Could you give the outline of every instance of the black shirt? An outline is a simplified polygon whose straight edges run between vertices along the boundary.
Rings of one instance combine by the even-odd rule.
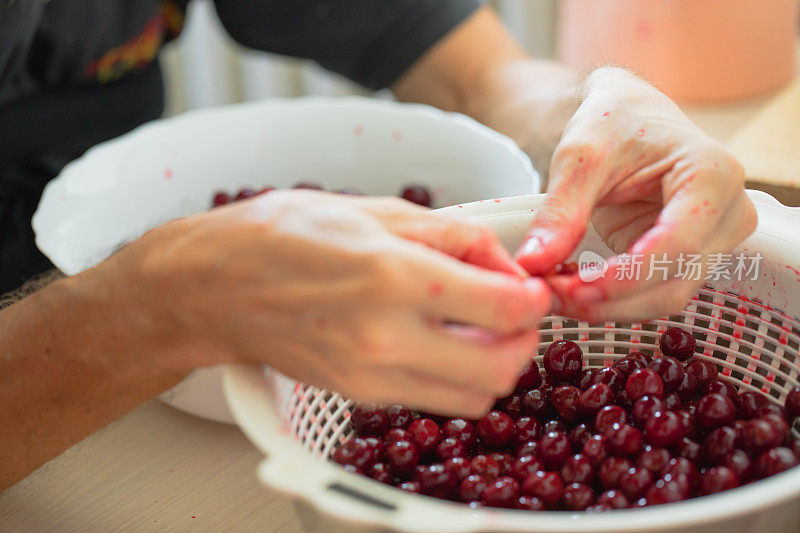
[[[30,221],[44,186],[64,165],[98,142],[120,135],[142,123],[159,117],[163,109],[163,87],[156,54],[163,45],[181,32],[187,0],[0,0],[0,293],[15,288],[32,275],[52,267],[49,261],[35,248]],[[480,0],[215,0],[216,10],[225,28],[234,39],[245,46],[276,53],[315,60],[324,67],[374,90],[389,85],[434,43],[478,8]]]

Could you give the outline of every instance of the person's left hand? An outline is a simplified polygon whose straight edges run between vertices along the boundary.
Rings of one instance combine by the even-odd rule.
[[[565,129],[550,163],[550,179],[545,206],[537,214],[526,241],[516,255],[521,265],[532,275],[548,275],[576,249],[590,222],[615,253],[643,254],[642,276],[638,279],[616,279],[622,262],[618,256],[611,259],[605,277],[585,284],[577,275],[548,277],[563,306],[558,313],[592,321],[642,319],[680,311],[702,282],[675,277],[679,254],[703,254],[705,268],[711,254],[728,252],[753,231],[756,224],[756,212],[744,191],[744,170],[723,146],[703,133],[667,97],[631,73],[614,67],[595,70],[587,79],[582,103]],[[669,260],[668,276],[644,277],[651,257]]]

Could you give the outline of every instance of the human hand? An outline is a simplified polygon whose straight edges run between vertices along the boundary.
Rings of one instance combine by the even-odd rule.
[[[521,265],[533,275],[544,275],[570,256],[581,240],[590,221],[614,253],[642,254],[647,265],[650,257],[669,260],[668,278],[617,279],[617,271],[625,267],[619,256],[611,259],[605,277],[585,284],[578,275],[549,277],[553,291],[561,302],[560,313],[592,321],[651,318],[680,310],[702,282],[676,278],[678,254],[702,254],[707,259],[713,253],[728,252],[755,229],[756,213],[744,190],[744,173],[739,163],[717,142],[709,138],[687,118],[671,100],[640,79],[619,68],[601,68],[592,73],[586,81],[582,104],[566,127],[551,161],[548,194],[545,205],[536,215],[528,237],[516,256]]]
[[[146,313],[156,307],[162,329],[153,336],[181,349],[195,366],[225,362],[266,363],[299,380],[338,391],[359,401],[405,403],[418,408],[474,417],[511,390],[537,346],[537,324],[550,305],[549,290],[543,281],[527,278],[487,226],[429,212],[398,199],[344,197],[309,191],[274,192],[207,213],[167,223],[116,254],[110,264],[124,284],[139,287],[131,300]]]

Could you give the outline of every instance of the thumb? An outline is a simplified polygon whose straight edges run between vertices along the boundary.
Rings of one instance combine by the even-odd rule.
[[[556,265],[566,260],[579,244],[587,229],[595,203],[598,197],[602,180],[596,175],[598,167],[583,163],[585,158],[578,158],[578,161],[566,161],[557,165],[555,159],[551,174],[551,180],[543,207],[536,212],[532,225],[523,243],[516,254],[516,260],[529,274],[541,276],[551,273]]]

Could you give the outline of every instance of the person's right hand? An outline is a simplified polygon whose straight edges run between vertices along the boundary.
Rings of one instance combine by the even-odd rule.
[[[537,324],[550,305],[550,292],[542,280],[526,278],[490,229],[476,223],[436,214],[394,198],[354,198],[307,191],[274,192],[206,213],[170,222],[150,232],[105,262],[107,283],[137,287],[125,302],[157,317],[158,331],[152,335],[201,366],[225,362],[266,363],[292,377],[317,386],[334,389],[355,400],[383,403],[396,402],[449,414],[475,416],[490,407],[495,398],[508,394],[538,345]]]

